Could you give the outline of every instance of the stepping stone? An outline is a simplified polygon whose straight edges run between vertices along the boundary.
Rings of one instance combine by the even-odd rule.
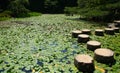
[[[119,28],[117,27],[115,27],[113,28],[115,33],[119,33]]]
[[[87,44],[87,49],[94,51],[95,49],[100,48],[101,48],[101,43],[97,41],[88,41]]]
[[[74,38],[78,38],[78,35],[82,33],[82,31],[78,30],[74,30],[76,31],[72,31],[72,37]]]
[[[94,69],[95,70],[94,66],[94,62],[93,58],[88,55],[83,54],[79,55],[81,54],[77,55],[74,59],[74,64],[77,68],[78,70],[83,72],[84,73],[84,72],[87,73],[93,73]]]
[[[114,60],[114,52],[112,50],[104,48],[98,48],[100,49],[96,49],[94,52],[94,59],[99,62],[104,63],[112,63]]]
[[[120,21],[114,21],[116,27],[120,27]]]
[[[89,41],[89,35],[85,34],[82,34],[78,35],[78,43],[87,43],[85,42]]]
[[[105,28],[105,33],[109,35],[114,35],[114,29],[112,28]]]
[[[87,29],[83,29],[82,32],[82,34],[91,34],[91,30]]]
[[[115,23],[108,23],[108,28],[112,28],[115,27]]]
[[[96,29],[95,31],[95,35],[100,36],[104,36],[104,30],[100,29]]]

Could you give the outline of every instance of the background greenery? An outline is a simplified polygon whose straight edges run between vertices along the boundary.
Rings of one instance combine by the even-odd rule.
[[[65,13],[69,15],[70,14],[78,14],[83,16],[81,17],[89,20],[100,21],[111,21],[120,19],[120,1],[118,0],[3,0],[3,1],[1,0],[0,3],[0,13],[1,11],[2,15],[5,15],[6,17],[6,13],[3,12],[6,11],[6,10],[11,12],[12,13],[7,15],[9,15],[8,18],[9,16],[16,17],[25,17],[30,16],[29,13],[30,12],[32,11],[33,12],[49,13],[56,14],[61,13]]]

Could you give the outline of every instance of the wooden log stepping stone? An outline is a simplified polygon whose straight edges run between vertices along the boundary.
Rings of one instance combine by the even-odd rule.
[[[108,23],[108,28],[112,28],[115,27],[115,23]]]
[[[78,38],[78,35],[82,33],[82,31],[78,30],[74,30],[76,31],[72,31],[72,37],[74,38]]]
[[[114,35],[114,29],[112,28],[105,28],[105,33],[109,35]]]
[[[98,48],[100,49],[96,49],[94,52],[94,59],[99,62],[104,63],[112,63],[114,60],[114,52],[112,50],[104,48]]]
[[[101,43],[97,41],[88,41],[87,44],[87,49],[94,51],[95,49],[100,48],[101,48]]]
[[[83,29],[82,32],[82,34],[91,34],[91,30],[87,29]]]
[[[89,35],[85,34],[82,34],[78,35],[78,43],[87,43],[85,42],[89,41]]]
[[[116,27],[120,27],[120,21],[114,21]]]
[[[94,62],[93,58],[88,55],[82,54],[78,54],[80,55],[75,56],[74,60],[74,64],[77,68],[78,70],[83,72],[84,73],[84,72],[87,73],[93,73],[94,69],[95,70],[94,66]]]
[[[104,30],[100,29],[96,29],[95,31],[95,35],[100,36],[104,36]]]
[[[115,27],[113,28],[115,33],[119,33],[119,27]]]

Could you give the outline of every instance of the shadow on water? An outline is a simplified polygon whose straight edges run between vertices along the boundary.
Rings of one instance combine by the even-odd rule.
[[[73,56],[78,53],[75,51],[71,51],[73,52],[69,55],[73,55]]]
[[[72,48],[77,49],[79,48],[78,43],[72,43]]]
[[[43,66],[43,62],[42,62],[38,60],[37,59],[37,64],[42,67]]]
[[[1,73],[5,71],[4,69],[1,69],[0,72]]]
[[[23,67],[21,70],[26,73],[32,73],[32,72],[31,68],[30,70],[26,70],[26,67]]]
[[[54,46],[54,47],[58,46],[58,44],[55,40],[54,42],[50,43],[50,46]]]
[[[61,62],[65,62],[63,61],[68,59],[68,55],[65,56],[58,61]]]
[[[65,49],[60,51],[63,53],[65,53],[69,50]]]

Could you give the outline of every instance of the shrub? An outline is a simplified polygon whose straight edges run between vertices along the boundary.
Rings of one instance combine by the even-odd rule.
[[[29,16],[37,16],[41,15],[41,13],[35,12],[29,12]]]
[[[6,20],[10,18],[11,18],[11,11],[5,11],[1,13],[0,14],[0,21]]]
[[[25,8],[25,7],[22,3],[21,5],[21,1],[17,0],[13,1],[12,1],[9,6],[10,7],[8,7],[11,12],[12,12],[12,16],[15,17],[23,17],[30,16],[28,15],[29,11],[29,10]]]
[[[70,15],[77,14],[77,7],[65,7],[64,11],[66,15]]]
[[[84,1],[84,4],[82,4],[80,3],[84,0],[78,0],[79,10],[79,14],[84,16],[88,19],[96,20],[103,21],[112,21],[116,19],[119,19],[120,17],[120,11],[119,13],[120,9],[120,1],[116,0],[115,1],[109,0],[106,1],[102,0],[98,0]]]

